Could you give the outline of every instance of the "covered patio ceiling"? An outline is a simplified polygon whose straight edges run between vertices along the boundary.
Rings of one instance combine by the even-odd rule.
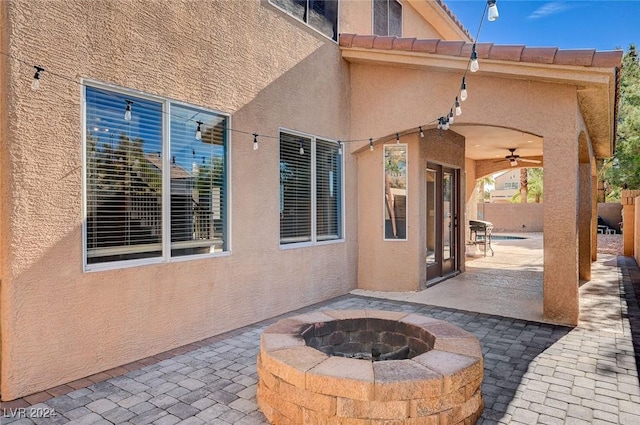
[[[542,151],[543,141],[542,137],[506,128],[476,125],[454,124],[450,129],[465,137],[466,141],[465,157],[475,160],[500,160],[510,153],[508,149],[513,147],[517,150],[514,152],[522,157],[540,157],[543,153]]]

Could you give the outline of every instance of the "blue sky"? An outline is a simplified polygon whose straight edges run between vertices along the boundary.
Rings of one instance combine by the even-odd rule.
[[[553,1],[497,0],[500,18],[492,23],[484,20],[478,41],[499,44],[520,44],[539,47],[556,47],[568,49],[594,48],[598,50],[613,50],[618,47],[626,51],[631,42],[640,48],[640,0],[603,0],[597,1],[585,0]],[[447,5],[475,38],[484,6],[486,0],[444,0]]]

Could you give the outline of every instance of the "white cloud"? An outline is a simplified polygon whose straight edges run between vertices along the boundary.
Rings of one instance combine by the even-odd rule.
[[[571,7],[570,5],[564,2],[550,2],[545,4],[533,12],[528,18],[531,19],[539,19],[544,18],[548,16],[563,12]]]

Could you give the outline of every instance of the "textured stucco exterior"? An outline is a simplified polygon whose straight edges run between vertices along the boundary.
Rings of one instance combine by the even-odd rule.
[[[440,134],[431,120],[449,111],[466,61],[410,52],[407,56],[354,60],[338,44],[263,0],[201,2],[125,0],[99,0],[90,2],[6,0],[0,3],[0,47],[26,63],[0,56],[0,84],[4,95],[0,107],[0,388],[2,400],[14,399],[345,293],[357,287],[384,290],[415,290],[425,283],[425,171],[427,160],[460,170],[460,202],[458,270],[464,271],[465,221],[476,216],[465,204],[476,199],[475,180],[490,171],[465,156],[465,138],[455,129],[467,125],[503,127],[543,137],[545,162],[544,243],[545,247],[544,306],[546,319],[575,325],[578,315],[578,194],[588,190],[580,176],[578,135],[588,131],[579,105],[580,90],[575,80],[584,70],[575,66],[556,78],[542,65],[520,70],[507,61],[482,63],[489,72],[468,75],[467,82],[473,90],[453,128]],[[83,272],[82,81],[94,81],[175,100],[228,114],[234,131],[230,136],[230,249],[227,255],[95,272]],[[261,137],[259,151],[252,150],[253,132],[275,136],[283,128],[336,140],[366,140],[344,148],[344,241],[283,250],[279,244],[279,151],[277,138]],[[383,241],[383,144],[393,143],[397,132],[408,147],[408,240]],[[465,34],[435,2],[403,1],[404,36],[465,40]],[[371,1],[349,1],[340,3],[340,32],[371,33]],[[66,78],[44,73],[40,91],[30,90],[34,62]],[[367,138],[377,137],[373,153],[368,148]],[[425,138],[414,129],[423,124]]]
[[[280,250],[279,245],[279,155],[277,140],[262,139],[259,151],[252,151],[252,136],[239,133],[231,134],[231,255],[211,259],[84,273],[82,263],[82,134],[80,77],[167,97],[231,114],[233,128],[264,134],[277,134],[280,126],[338,140],[348,135],[348,65],[341,60],[337,44],[263,2],[200,2],[196,8],[182,2],[93,1],[89,2],[44,2],[4,1],[5,51],[75,80],[65,81],[43,74],[41,91],[31,92],[32,67],[3,58],[2,159],[2,398],[7,400],[51,387],[269,317],[345,293],[356,286],[356,206],[346,207],[345,242],[307,248]],[[346,156],[346,199],[356,197],[354,157]]]

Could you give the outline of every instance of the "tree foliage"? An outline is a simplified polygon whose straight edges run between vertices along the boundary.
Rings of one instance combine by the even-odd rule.
[[[543,199],[543,168],[524,168],[521,170],[525,170],[527,190],[527,198],[526,202],[533,203],[540,203]],[[517,191],[512,197],[511,202],[521,202],[521,191]],[[521,187],[522,185],[522,178],[521,180]]]
[[[603,169],[605,182],[608,189],[607,198],[610,200],[619,199],[621,189],[625,188],[632,189],[640,189],[640,66],[638,52],[635,45],[631,44],[623,57],[621,72],[616,151],[613,157],[605,163]]]

